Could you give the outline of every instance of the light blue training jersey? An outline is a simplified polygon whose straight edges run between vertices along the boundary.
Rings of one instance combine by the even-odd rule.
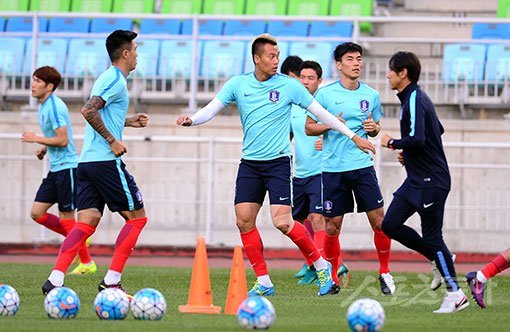
[[[56,172],[64,169],[77,168],[78,156],[75,149],[71,123],[67,106],[60,98],[52,93],[44,102],[38,106],[38,122],[44,137],[50,138],[56,136],[55,129],[65,126],[67,130],[68,139],[68,143],[66,147],[47,146],[47,150],[49,154],[50,168],[50,172]]]
[[[315,142],[319,137],[306,135],[305,130],[306,116],[307,118],[306,110],[297,105],[293,105],[291,111],[291,131],[293,135],[295,150],[294,156],[295,168],[295,178],[307,178],[321,173],[321,151],[315,149]]]
[[[126,83],[126,79],[122,71],[115,66],[111,66],[96,79],[91,92],[91,96],[97,96],[101,98],[105,101],[105,106],[98,111],[106,127],[117,140],[122,141],[122,134],[129,105],[129,97]],[[120,157],[116,157],[111,150],[108,142],[87,123],[82,151],[80,158],[80,162],[106,161],[120,159]]]
[[[242,152],[242,158],[248,160],[270,160],[285,156],[290,156],[291,152],[289,133],[292,104],[296,104],[305,109],[312,103],[313,98],[303,85],[298,81],[285,75],[277,74],[263,82],[257,80],[253,72],[233,77],[225,83],[217,95],[217,97],[225,106],[236,101],[244,134]]]
[[[379,121],[383,114],[379,93],[367,85],[361,82],[356,90],[351,90],[344,88],[339,80],[319,89],[314,98],[327,110],[332,114],[336,116],[341,112],[343,112],[342,118],[346,120],[345,124],[359,136],[366,139],[368,135],[364,130],[363,121],[367,119],[371,113],[375,123]],[[358,148],[351,140],[334,130],[330,130],[323,134],[322,169],[323,172],[343,172],[373,166],[373,159],[370,154],[365,153]],[[316,119],[312,114],[308,114],[313,118]]]

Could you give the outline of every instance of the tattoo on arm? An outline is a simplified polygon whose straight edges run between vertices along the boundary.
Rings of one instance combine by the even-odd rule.
[[[102,119],[99,114],[99,110],[105,106],[105,101],[101,98],[97,96],[92,96],[85,104],[80,111],[90,125],[96,131],[110,144],[114,142],[115,138],[106,127]]]

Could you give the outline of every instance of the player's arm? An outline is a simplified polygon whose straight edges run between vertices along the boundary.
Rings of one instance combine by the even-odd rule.
[[[307,116],[305,126],[305,131],[306,135],[311,136],[319,136],[321,135],[330,129],[329,127],[323,124],[320,124],[315,120],[309,116]]]
[[[209,121],[220,111],[226,106],[216,97],[204,107],[199,110],[194,114],[190,116],[186,114],[181,115],[177,118],[175,122],[177,125],[186,127],[200,125]]]
[[[24,132],[22,135],[22,142],[34,143],[38,143],[46,146],[59,147],[64,147],[68,145],[68,141],[67,128],[66,126],[62,126],[54,130],[56,136],[52,137],[47,137],[39,136],[32,132]]]
[[[125,119],[125,123],[124,126],[127,127],[132,127],[139,128],[146,127],[148,123],[148,117],[146,113],[138,113],[133,116]]]
[[[372,116],[372,113],[370,113],[368,118],[365,120],[363,122],[364,129],[370,137],[374,137],[377,136],[381,129],[379,121],[375,121]]]

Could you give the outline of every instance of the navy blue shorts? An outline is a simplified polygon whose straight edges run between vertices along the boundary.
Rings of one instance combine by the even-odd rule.
[[[354,211],[354,205],[353,192],[357,207],[357,212],[367,212],[384,206],[383,197],[380,190],[375,170],[372,166],[361,169],[343,172],[322,172],[323,198],[323,215],[326,217],[337,217]]]
[[[293,178],[293,207],[292,211],[294,220],[302,221],[305,220],[310,213],[317,213],[322,214],[322,192],[321,174],[316,175],[304,178]]]
[[[239,167],[236,182],[235,197],[234,204],[249,202],[263,204],[266,192],[269,191],[269,196],[270,204],[287,205],[291,206],[291,161],[290,157],[283,157],[266,161],[241,160]]]
[[[76,186],[75,188],[77,169],[75,168],[69,168],[71,169],[66,169],[55,172],[49,172],[47,176],[42,182],[36,194],[34,201],[36,202],[53,204],[58,203],[58,209],[63,212],[72,211],[76,208],[75,204],[76,200]]]
[[[78,163],[78,170],[77,193],[77,207],[78,211],[93,208],[98,210],[103,214],[105,203],[112,212],[139,210],[143,208],[143,201],[142,196],[132,176],[128,173],[122,160],[118,159],[116,160]]]

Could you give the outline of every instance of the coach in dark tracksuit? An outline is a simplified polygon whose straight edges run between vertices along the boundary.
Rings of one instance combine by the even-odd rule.
[[[401,139],[395,139],[385,134],[380,141],[383,147],[400,150],[399,160],[405,167],[408,176],[401,187],[396,191],[382,223],[382,229],[387,236],[420,253],[430,261],[434,261],[446,282],[447,294],[443,303],[436,313],[452,313],[463,309],[469,305],[466,297],[458,285],[456,274],[451,255],[443,239],[442,230],[445,204],[450,188],[451,180],[441,138],[444,130],[438,118],[433,104],[427,95],[417,84],[421,69],[419,59],[411,52],[398,52],[390,58],[387,76],[391,88],[398,91],[398,97],[401,102],[400,125]],[[404,223],[416,212],[420,215],[421,220],[422,236]]]

